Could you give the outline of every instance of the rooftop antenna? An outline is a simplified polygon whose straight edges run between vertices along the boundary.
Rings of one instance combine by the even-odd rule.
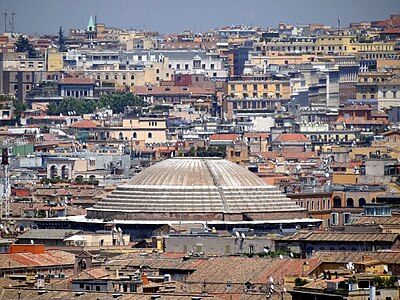
[[[7,31],[7,14],[6,5],[5,3],[4,14],[3,12],[4,18],[4,33],[8,32]]]
[[[12,12],[11,17],[11,34],[15,33],[14,32],[14,18],[15,14],[16,13]]]
[[[337,20],[338,24],[338,35],[340,35],[340,17],[339,15]]]

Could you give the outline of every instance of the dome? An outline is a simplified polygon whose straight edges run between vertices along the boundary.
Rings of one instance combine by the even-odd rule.
[[[274,187],[265,184],[259,177],[242,167],[223,159],[211,158],[173,158],[158,163],[146,169],[135,176],[125,184],[118,186],[116,190],[109,194],[92,208],[88,210],[88,218],[120,219],[127,220],[179,220],[184,221],[231,220],[235,221],[248,220],[263,220],[285,218],[300,218],[305,217],[305,210],[297,205]]]

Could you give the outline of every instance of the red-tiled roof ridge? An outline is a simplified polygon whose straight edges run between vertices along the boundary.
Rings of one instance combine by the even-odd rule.
[[[77,122],[76,122],[70,125],[69,127],[74,128],[94,128],[100,125],[99,123],[91,120],[82,120]]]
[[[216,141],[221,140],[230,140],[234,141],[239,140],[239,135],[235,134],[214,134],[210,137],[210,141],[212,140]]]
[[[280,133],[275,140],[276,141],[309,141],[309,140],[304,134],[296,133]]]

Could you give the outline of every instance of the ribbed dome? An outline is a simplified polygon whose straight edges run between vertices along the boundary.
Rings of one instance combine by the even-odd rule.
[[[199,158],[176,158],[163,161],[145,170],[132,178],[127,184],[130,185],[145,185],[168,186],[231,186],[262,186],[266,184],[257,176],[241,167],[226,160],[209,158],[205,159]]]
[[[132,178],[127,184],[120,186],[105,198],[97,203],[92,209],[88,209],[88,217],[95,218],[104,218],[150,220],[226,220],[228,216],[237,220],[249,219],[253,220],[271,218],[273,213],[275,219],[281,213],[288,218],[287,213],[293,212],[302,213],[292,217],[302,217],[305,210],[301,208],[274,187],[266,185],[259,177],[247,170],[227,160],[210,158],[176,158],[163,161],[148,168]]]

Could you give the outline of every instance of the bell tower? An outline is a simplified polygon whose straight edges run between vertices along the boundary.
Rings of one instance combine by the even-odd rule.
[[[88,24],[86,30],[86,38],[91,40],[95,39],[97,35],[95,22],[94,22],[92,13],[90,16]]]

